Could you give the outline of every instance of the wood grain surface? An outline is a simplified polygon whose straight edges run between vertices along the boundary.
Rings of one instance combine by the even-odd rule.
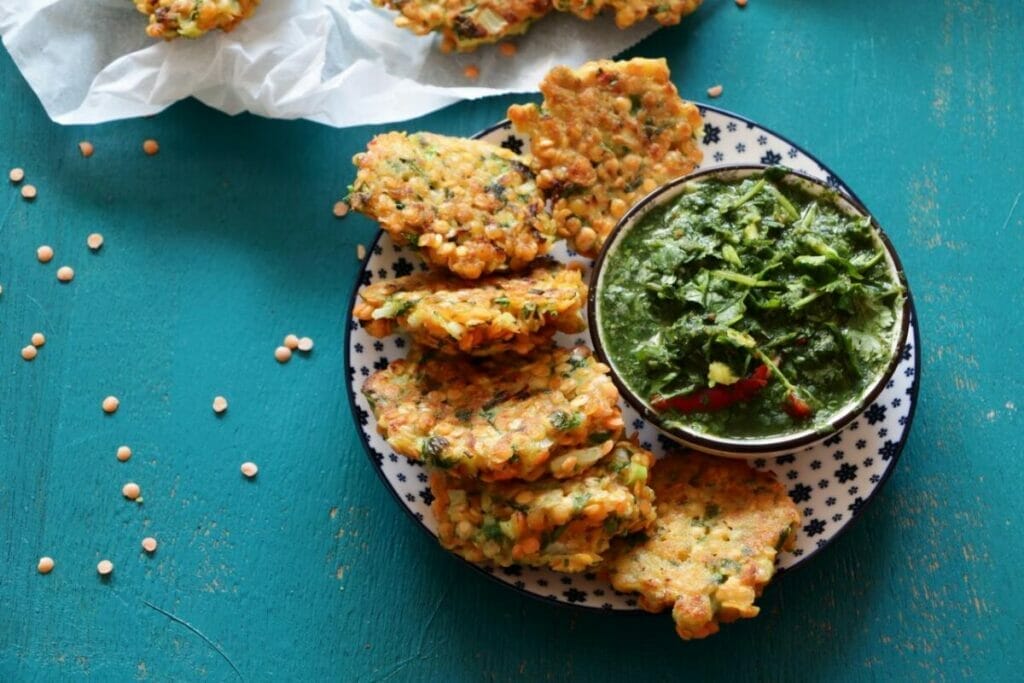
[[[188,101],[150,119],[68,129],[51,123],[5,53],[0,56],[0,170],[21,165],[40,194],[31,205],[3,181],[0,192],[0,680],[493,681],[531,680],[1010,681],[1024,676],[1021,429],[1024,280],[1024,6],[1014,2],[792,2],[753,0],[745,11],[724,0],[709,0],[696,16],[641,43],[630,54],[668,57],[683,95],[700,101],[711,84],[725,85],[718,103],[791,137],[837,170],[875,213],[900,251],[917,299],[923,343],[923,382],[914,430],[896,473],[857,524],[810,564],[767,589],[759,616],[701,642],[679,642],[667,615],[609,616],[537,603],[487,581],[445,554],[397,508],[360,449],[343,391],[342,338],[360,243],[369,243],[375,228],[359,216],[336,220],[330,210],[351,179],[350,159],[380,127],[336,130],[311,124],[225,116]],[[513,97],[466,103],[398,127],[467,135],[502,117]],[[314,353],[279,366],[272,352],[289,331],[315,338]],[[36,330],[49,339],[34,362],[23,362],[18,352]],[[127,480],[141,485],[144,503],[130,503],[120,495]],[[99,404],[108,393],[121,397],[120,411],[105,416]],[[107,241],[96,255],[86,249],[85,236],[98,230]],[[47,266],[36,262],[34,249],[45,242],[57,253]],[[116,564],[111,579],[101,582],[94,567],[104,557]],[[55,571],[43,577],[34,567],[42,554],[55,558]],[[77,271],[73,283],[57,283],[56,268],[67,263]],[[146,157],[140,145],[149,136],[160,141],[160,155]],[[231,403],[220,419],[209,407],[219,393]],[[261,467],[251,482],[238,473],[246,459]],[[149,534],[161,544],[151,558],[138,545]],[[122,442],[135,450],[126,464],[113,457]],[[95,156],[82,158],[76,143],[92,140]]]

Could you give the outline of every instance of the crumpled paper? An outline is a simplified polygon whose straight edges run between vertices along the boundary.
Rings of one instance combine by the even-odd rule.
[[[535,91],[543,75],[555,64],[574,64],[619,53],[656,29],[652,21],[621,31],[607,15],[589,23],[561,13],[543,18],[516,40],[520,52],[509,59],[490,45],[468,55],[441,55],[434,36],[418,37],[393,25],[394,13],[373,6],[368,0],[267,0],[231,33],[214,32],[198,40],[159,41],[145,36],[146,17],[136,11],[131,0],[0,0],[0,34],[11,56],[53,120],[63,124],[87,124],[153,114],[190,95],[230,115],[245,111],[274,118],[303,118],[339,127],[399,121],[419,116],[461,100],[512,92]],[[462,72],[469,63],[479,66],[481,77],[470,82]]]

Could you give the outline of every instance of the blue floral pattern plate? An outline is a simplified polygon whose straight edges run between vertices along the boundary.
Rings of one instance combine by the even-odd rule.
[[[780,572],[802,565],[836,537],[859,515],[893,470],[910,430],[918,388],[919,346],[916,321],[912,315],[910,332],[896,373],[876,401],[842,431],[799,452],[749,462],[756,468],[772,472],[802,510],[803,520],[796,547],[777,558]],[[374,468],[402,506],[424,530],[436,537],[436,524],[429,507],[432,500],[424,467],[394,453],[377,431],[367,403],[359,390],[366,378],[408,352],[409,341],[398,334],[382,340],[371,337],[352,320],[347,334],[347,388],[358,429]],[[705,121],[701,142],[705,154],[702,169],[721,164],[763,163],[784,165],[826,181],[830,185],[856,199],[852,191],[820,161],[781,136],[743,117],[708,106],[700,107]],[[472,566],[509,586],[541,599],[590,608],[625,611],[638,609],[634,596],[618,593],[594,573],[570,575],[525,567],[485,568]],[[387,235],[380,232],[362,266],[360,285],[410,274],[426,267],[410,249],[395,246]],[[661,457],[674,445],[622,401],[626,430],[638,433],[642,445]],[[481,133],[477,136],[520,153],[529,153],[528,142],[514,135],[507,120]],[[587,332],[575,337],[559,336],[561,344],[591,343]],[[562,243],[552,253],[557,260],[575,257]]]

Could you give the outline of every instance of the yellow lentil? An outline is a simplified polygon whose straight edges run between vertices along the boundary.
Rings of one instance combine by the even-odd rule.
[[[87,245],[91,250],[96,251],[100,249],[103,245],[104,241],[103,235],[99,233],[91,233],[87,238]]]
[[[30,201],[35,199],[37,195],[37,188],[33,185],[27,184],[21,188],[21,196],[25,199]]]
[[[226,399],[222,396],[216,396],[213,401],[212,407],[215,413],[220,414],[224,413],[228,407],[228,403]]]
[[[159,145],[157,141],[153,139],[148,139],[143,142],[143,149],[146,154],[151,156],[157,154],[159,151]]]
[[[289,349],[294,350],[298,347],[299,339],[296,334],[289,334],[285,336],[283,341],[283,345]]]
[[[128,482],[122,488],[122,493],[124,497],[130,500],[135,500],[139,498],[141,491],[139,485],[133,482]]]
[[[37,569],[40,574],[47,574],[51,572],[54,567],[55,563],[53,559],[47,556],[44,556],[38,559]]]
[[[42,263],[47,263],[51,261],[53,257],[54,253],[52,247],[47,245],[43,245],[37,248],[37,259]]]
[[[105,577],[111,574],[114,568],[114,566],[112,562],[108,560],[101,560],[97,565],[97,571],[101,576]]]
[[[333,206],[333,215],[338,218],[342,218],[348,214],[350,206],[346,202],[342,201],[337,201]]]
[[[72,267],[66,266],[61,266],[57,271],[56,278],[61,282],[66,283],[71,281],[74,277],[74,271]]]
[[[45,345],[46,341],[45,336],[41,332],[37,332],[32,335],[31,340],[31,344],[35,347],[40,347]]]
[[[722,85],[719,84],[708,88],[707,93],[709,97],[716,98],[722,95],[724,89]]]
[[[132,455],[132,451],[130,447],[124,445],[119,447],[116,452],[116,456],[119,461],[124,462],[130,459]]]
[[[15,184],[20,183],[24,179],[25,173],[23,169],[15,167],[9,171],[9,181]]]
[[[292,354],[292,350],[285,346],[278,346],[275,350],[274,354],[275,358],[278,362],[282,364],[288,362],[291,358]]]
[[[119,399],[114,396],[108,396],[102,400],[102,408],[104,412],[111,414],[117,411],[119,407]]]
[[[299,339],[297,347],[300,352],[306,353],[310,352],[314,348],[314,344],[313,340],[309,337],[303,337]]]
[[[144,551],[148,553],[153,553],[157,548],[157,542],[155,538],[151,537],[147,537],[142,540],[141,545]]]
[[[94,147],[91,142],[85,141],[79,142],[79,148],[81,153],[83,157],[87,158],[92,156],[94,152]]]
[[[240,469],[242,474],[246,477],[251,479],[257,475],[258,471],[258,467],[255,463],[251,462],[246,462],[241,465]]]
[[[22,348],[21,353],[22,358],[27,361],[31,361],[36,358],[38,352],[36,348],[32,345],[28,345]]]

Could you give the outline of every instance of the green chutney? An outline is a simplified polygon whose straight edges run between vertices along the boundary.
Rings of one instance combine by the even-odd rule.
[[[708,180],[689,183],[680,195],[643,217],[607,256],[597,302],[601,341],[621,380],[661,416],[666,426],[737,439],[779,436],[807,429],[825,421],[864,393],[889,363],[906,292],[893,273],[869,217],[849,216],[834,206],[834,194],[818,197],[777,180],[783,172],[773,170],[736,182]]]

